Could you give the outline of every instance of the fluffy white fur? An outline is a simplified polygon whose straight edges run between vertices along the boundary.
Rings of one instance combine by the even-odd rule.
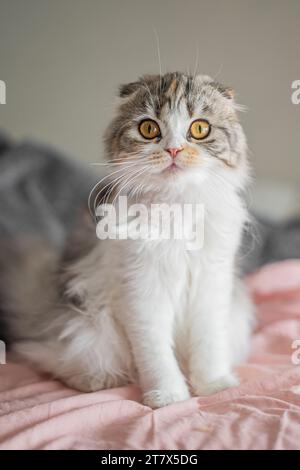
[[[148,144],[141,156],[148,164],[154,151],[161,156],[150,168],[122,191],[130,198],[134,189],[139,185],[132,202],[143,202],[150,207],[151,203],[203,203],[205,207],[205,234],[204,247],[199,250],[187,251],[184,241],[176,240],[147,241],[143,240],[100,240],[89,254],[72,265],[69,271],[72,275],[68,287],[68,294],[81,299],[81,306],[62,320],[56,320],[57,326],[45,341],[18,342],[13,349],[43,369],[48,370],[72,386],[85,391],[91,391],[137,381],[142,388],[144,404],[155,408],[188,398],[190,394],[207,395],[238,384],[238,380],[231,367],[246,357],[251,327],[251,306],[241,282],[237,280],[235,271],[236,257],[247,212],[240,196],[248,175],[245,140],[241,132],[235,150],[241,157],[238,164],[229,167],[219,158],[214,158],[194,141],[187,144],[198,153],[191,165],[189,151],[185,147],[187,130],[192,120],[203,115],[201,103],[190,118],[184,103],[175,110],[162,112],[159,122],[163,135],[159,144]],[[216,110],[219,117],[207,118],[223,120],[235,115],[234,103],[220,96],[221,108]],[[180,169],[177,173],[166,172],[173,158],[163,149],[183,146],[184,150],[178,154],[177,163]],[[134,126],[130,130],[131,137],[142,140]],[[144,115],[157,119],[150,108]]]

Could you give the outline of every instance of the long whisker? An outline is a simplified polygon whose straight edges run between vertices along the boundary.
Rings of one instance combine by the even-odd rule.
[[[160,82],[160,96],[161,98],[162,86],[162,68],[161,59],[160,48],[159,37],[156,28],[153,28],[156,40],[157,55],[159,64]]]
[[[122,167],[112,172],[107,175],[106,175],[98,181],[92,189],[91,192],[92,192],[105,180],[115,174],[124,170],[124,167]],[[136,166],[141,162],[136,161],[128,164],[127,164],[125,168],[131,168],[132,166]]]
[[[221,73],[223,69],[223,65],[225,64],[221,63],[218,69],[216,74],[214,75],[213,80],[215,81],[216,79]]]
[[[106,196],[104,194],[104,199],[102,203],[106,204],[109,200],[111,195],[116,187],[119,185],[123,178],[126,178],[125,182],[126,181],[127,181],[128,174],[126,171],[126,174],[122,174],[122,175],[116,178],[111,182],[104,187],[97,196],[96,200],[94,202],[94,210],[95,212],[99,201],[99,197],[105,188],[109,186],[110,184],[112,185],[109,191]],[[134,169],[129,173],[129,178],[140,170],[140,167],[138,170]]]
[[[94,193],[101,184],[104,181],[108,178],[117,173],[124,170],[124,167],[123,167],[116,170],[105,176],[99,181],[96,183],[90,192],[88,200],[88,204],[89,210],[92,216],[94,215],[91,209],[92,203],[91,205],[92,198],[94,195]],[[138,163],[132,163],[126,166],[130,168],[131,168],[134,166],[138,166]]]
[[[118,184],[120,184],[120,181],[122,181],[122,178],[128,177],[128,173],[126,171],[126,174],[120,175],[122,176],[117,178],[111,183],[112,185],[104,200],[104,203],[107,203],[109,200],[111,195]],[[135,174],[135,169],[134,169],[130,172],[130,176],[131,175]]]
[[[128,185],[129,184],[133,181],[139,176],[144,173],[148,170],[149,166],[144,167],[146,168],[141,169],[143,170],[137,172],[133,177],[133,178],[130,177],[120,189],[119,191],[115,197],[112,203],[113,204],[114,204],[116,200],[117,200],[121,193]]]
[[[123,163],[125,164],[129,162],[136,161],[137,161],[136,158],[131,158],[134,157],[139,157],[140,161],[142,158],[143,160],[148,157],[147,155],[145,156],[141,155],[140,152],[132,152],[131,151],[129,159],[125,154],[123,157],[115,158],[111,160],[107,160],[104,162],[90,162],[91,165],[100,166],[108,166],[113,165],[119,163]]]
[[[135,158],[128,158],[124,160],[125,159],[116,160],[109,162],[101,162],[89,163],[93,166],[117,166],[122,164],[126,165],[127,163],[138,162],[139,160],[143,160],[144,161],[146,157],[139,156],[141,155],[139,154],[133,154],[131,155]]]
[[[95,166],[101,166],[106,167],[117,166],[126,165],[129,163],[131,163],[138,162],[136,158],[134,159],[124,161],[120,161],[112,163],[102,162],[104,163],[100,162],[90,163],[90,165]]]
[[[197,43],[196,54],[195,63],[194,68],[192,81],[191,86],[189,90],[189,99],[194,87],[196,77],[198,69],[199,55],[199,46]]]
[[[125,175],[123,174],[122,174],[118,176],[111,181],[110,181],[102,188],[101,188],[94,201],[94,212],[95,212],[97,207],[100,196],[104,193],[105,189],[112,185],[118,184],[116,183],[124,178]],[[107,194],[105,198],[105,194],[102,196],[106,199],[105,200],[106,203],[109,198],[110,194],[112,190],[113,189],[111,189],[108,196]],[[128,174],[126,171],[126,176]]]
[[[199,45],[197,42],[196,55],[195,64],[194,68],[193,77],[193,82],[195,78],[198,70],[199,56]]]
[[[144,186],[142,182],[141,183],[137,185],[135,189],[133,190],[131,195],[132,195],[133,198],[135,196],[137,201],[138,194],[139,195],[141,193]]]

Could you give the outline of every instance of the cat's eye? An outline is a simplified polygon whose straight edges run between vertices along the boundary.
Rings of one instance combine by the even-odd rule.
[[[143,120],[139,125],[139,131],[142,136],[146,139],[147,139],[151,140],[155,138],[160,137],[161,133],[159,125],[153,120],[149,119],[145,120]]]
[[[201,140],[207,137],[211,131],[211,127],[208,121],[201,119],[193,121],[190,127],[190,133],[191,137],[197,140]]]

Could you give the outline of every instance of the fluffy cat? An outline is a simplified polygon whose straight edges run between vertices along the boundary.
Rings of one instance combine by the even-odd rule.
[[[236,385],[238,381],[232,370],[233,365],[244,359],[247,353],[252,320],[251,305],[243,286],[236,273],[236,259],[247,214],[241,195],[249,176],[246,139],[237,115],[239,108],[234,99],[232,90],[203,75],[192,77],[178,72],[157,76],[146,76],[120,88],[121,102],[116,116],[108,128],[106,135],[107,154],[113,170],[107,184],[97,187],[100,196],[115,201],[121,195],[126,195],[129,203],[140,202],[150,208],[151,204],[169,204],[202,203],[205,209],[204,246],[199,250],[187,250],[182,240],[161,240],[154,243],[144,240],[95,240],[95,227],[92,245],[74,261],[75,245],[70,241],[71,254],[60,273],[56,272],[58,260],[41,248],[41,256],[35,255],[35,263],[23,256],[23,268],[7,275],[5,291],[10,293],[4,304],[10,314],[8,322],[13,351],[36,367],[49,372],[71,386],[83,391],[91,391],[136,382],[141,386],[144,404],[156,408],[197,395],[208,395]],[[22,292],[14,287],[22,284]]]

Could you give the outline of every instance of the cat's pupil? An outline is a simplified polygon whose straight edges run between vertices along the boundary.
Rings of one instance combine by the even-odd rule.
[[[199,134],[203,133],[202,132],[202,126],[200,125],[199,124],[198,129]]]
[[[148,131],[149,135],[151,131],[151,127],[152,127],[150,123],[148,126]]]

